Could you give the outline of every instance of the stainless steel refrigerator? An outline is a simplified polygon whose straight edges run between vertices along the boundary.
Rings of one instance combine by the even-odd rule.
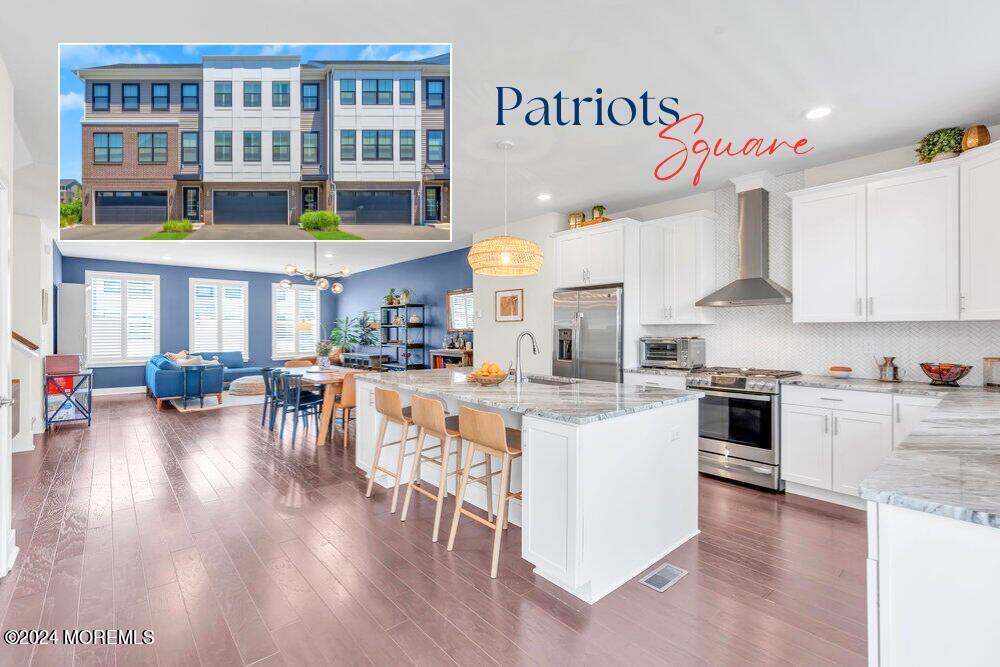
[[[553,375],[557,376],[617,382],[622,381],[623,337],[622,331],[623,311],[623,290],[621,284],[600,287],[556,290],[553,295],[554,322]]]

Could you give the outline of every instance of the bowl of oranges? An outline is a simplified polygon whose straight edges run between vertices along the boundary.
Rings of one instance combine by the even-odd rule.
[[[480,367],[467,375],[468,380],[484,386],[497,385],[504,381],[508,376],[508,372],[500,368],[497,364],[484,362]]]

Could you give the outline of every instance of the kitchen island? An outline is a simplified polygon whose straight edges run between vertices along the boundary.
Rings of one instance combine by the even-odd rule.
[[[523,490],[524,502],[511,504],[510,522],[522,527],[522,557],[536,566],[534,572],[591,604],[637,575],[698,533],[698,392],[582,380],[533,376],[519,385],[510,378],[499,385],[486,387],[467,381],[465,369],[443,369],[358,375],[356,465],[369,472],[378,434],[379,417],[374,408],[374,389],[378,386],[399,391],[405,406],[413,394],[439,398],[454,415],[462,404],[501,414],[507,426],[521,429],[524,454],[512,469],[511,488]],[[466,493],[466,502],[485,509],[485,490],[476,484]],[[398,452],[397,445],[384,447],[379,464],[392,468]],[[436,486],[440,470],[426,463],[421,470],[424,481]],[[399,441],[400,432],[390,424],[386,442]],[[388,488],[391,479],[380,473],[375,482]],[[416,429],[410,429],[408,450],[415,448]],[[409,478],[410,455],[404,466],[404,480]],[[459,531],[482,529],[466,522]],[[456,477],[450,478],[449,493],[454,493]]]

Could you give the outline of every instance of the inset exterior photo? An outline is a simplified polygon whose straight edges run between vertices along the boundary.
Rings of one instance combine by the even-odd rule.
[[[285,45],[98,45],[64,44],[60,46],[60,238],[64,240],[451,240],[450,182],[450,44]],[[105,62],[117,53],[143,53],[143,62]]]

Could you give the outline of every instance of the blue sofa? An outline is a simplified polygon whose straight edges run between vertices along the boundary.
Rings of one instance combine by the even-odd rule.
[[[162,355],[156,355],[147,362],[145,369],[145,377],[147,390],[157,401],[157,408],[161,409],[164,402],[169,399],[182,397],[184,393],[184,373],[181,366],[171,361]],[[217,395],[220,403],[222,399],[224,367],[217,364],[213,364],[203,369],[203,395]],[[188,372],[187,377],[187,394],[192,395],[197,395],[199,386],[198,374]]]
[[[262,374],[262,368],[253,366],[245,366],[241,351],[230,351],[228,352],[204,352],[192,353],[206,360],[217,359],[224,367],[224,383],[228,383],[238,378],[242,377]]]

